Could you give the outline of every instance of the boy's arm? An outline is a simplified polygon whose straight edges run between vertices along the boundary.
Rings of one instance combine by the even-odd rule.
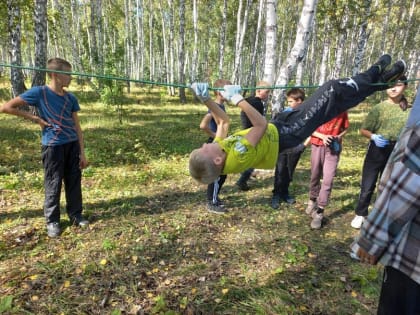
[[[87,167],[88,163],[85,155],[84,146],[84,142],[83,135],[80,124],[79,118],[77,112],[73,112],[72,115],[73,120],[75,124],[75,127],[78,138],[80,149],[80,160],[79,164],[81,169],[83,169]]]
[[[246,101],[240,93],[241,89],[240,85],[224,85],[224,91],[221,92],[223,97],[241,108],[251,122],[253,126],[245,136],[245,137],[251,145],[255,147],[259,142],[263,136],[267,128],[267,122],[264,116],[263,116],[252,106]]]
[[[200,129],[204,131],[206,133],[211,137],[214,138],[215,136],[215,132],[213,132],[209,126],[210,123],[213,117],[211,113],[206,113],[206,115],[205,115],[200,123]]]
[[[23,106],[28,105],[20,96],[17,96],[3,105],[0,109],[0,112],[22,117],[40,125],[42,129],[43,128],[46,127],[50,125],[41,118],[40,117],[35,115],[28,111],[25,111],[18,109]]]
[[[244,99],[242,98],[236,105],[241,108],[251,122],[253,126],[249,129],[251,130],[244,136],[249,142],[252,146],[256,146],[259,142],[263,136],[266,130],[267,126],[267,121],[264,116],[263,116],[252,106]],[[231,100],[234,101],[234,99]]]
[[[216,137],[225,138],[228,132],[230,120],[226,112],[221,109],[217,103],[210,99],[208,88],[208,83],[193,83],[190,88],[194,93],[200,100],[202,102],[206,105],[211,112],[216,122],[217,126]]]
[[[221,139],[226,138],[226,137],[228,133],[230,121],[229,117],[226,112],[221,109],[219,105],[212,100],[208,99],[204,101],[204,103],[209,109],[210,110],[212,115],[216,122],[217,126],[216,137],[223,138]]]

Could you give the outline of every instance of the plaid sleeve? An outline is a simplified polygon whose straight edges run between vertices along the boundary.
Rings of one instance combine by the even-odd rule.
[[[401,160],[405,165],[408,168],[420,176],[420,125],[416,125],[410,131],[410,135],[406,146]]]

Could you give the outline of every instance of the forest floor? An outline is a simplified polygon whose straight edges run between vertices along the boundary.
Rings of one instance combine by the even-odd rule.
[[[167,97],[164,91],[143,87],[137,89],[124,100],[121,124],[115,107],[102,105],[93,94],[75,87],[82,109],[80,115],[90,167],[84,170],[82,184],[85,216],[92,222],[87,230],[71,226],[65,212],[64,194],[62,198],[62,235],[54,240],[47,237],[43,215],[43,175],[40,159],[40,140],[39,127],[19,118],[0,115],[0,314],[329,314],[373,314],[376,310],[383,267],[363,265],[349,258],[349,246],[359,232],[350,227],[358,194],[361,168],[367,142],[358,135],[360,124],[369,107],[364,104],[350,111],[351,128],[346,138],[324,226],[319,230],[310,230],[310,219],[304,212],[308,196],[310,148],[306,149],[298,166],[291,189],[298,202],[293,205],[282,204],[277,211],[270,207],[273,171],[263,172],[249,182],[252,189],[246,192],[239,191],[234,184],[239,175],[229,175],[221,195],[230,212],[222,216],[206,211],[205,188],[189,178],[187,166],[189,152],[205,141],[206,137],[197,127],[206,110],[204,106],[193,102],[179,104],[178,98]],[[233,129],[239,129],[239,110],[230,106],[226,110],[232,115]],[[4,88],[1,96],[7,95]]]

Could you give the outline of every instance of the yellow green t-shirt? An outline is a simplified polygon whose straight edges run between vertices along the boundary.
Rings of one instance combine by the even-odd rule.
[[[274,168],[276,163],[279,150],[279,137],[277,129],[273,124],[269,123],[266,131],[260,141],[255,147],[251,145],[245,137],[250,129],[241,130],[224,139],[216,137],[214,141],[218,143],[227,155],[222,174],[239,173],[251,168],[270,169]]]

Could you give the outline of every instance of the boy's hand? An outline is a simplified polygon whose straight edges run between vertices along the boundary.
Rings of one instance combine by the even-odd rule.
[[[384,147],[389,144],[389,140],[385,138],[381,135],[377,134],[372,134],[371,136],[371,140],[374,141],[374,142],[376,146],[381,148]]]
[[[201,102],[205,102],[210,99],[208,88],[208,83],[193,83],[190,88],[192,91]]]
[[[241,101],[244,99],[240,93],[241,91],[241,86],[239,85],[225,85],[223,91],[221,91],[222,96],[226,99],[230,101],[236,105]]]

